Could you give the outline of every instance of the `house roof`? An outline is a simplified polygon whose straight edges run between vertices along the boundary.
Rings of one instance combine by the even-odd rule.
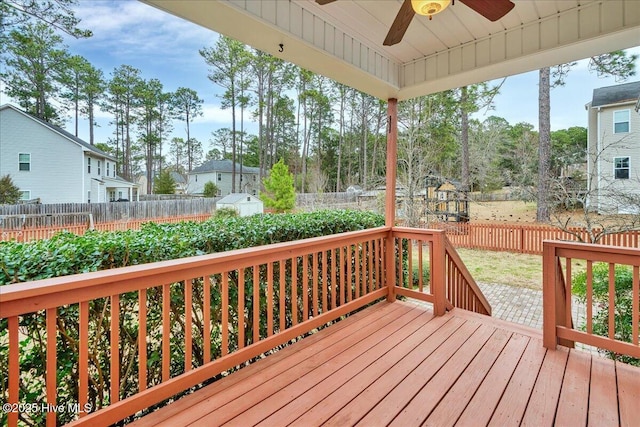
[[[456,2],[430,20],[425,16],[414,16],[401,42],[390,47],[382,44],[404,0],[359,0],[315,1],[311,0],[261,1],[140,0],[160,9],[240,41],[289,62],[384,100],[392,98],[403,100],[581,59],[613,51],[637,46],[640,39],[640,17],[637,0],[513,0],[514,8],[495,22],[486,19],[462,2]]]
[[[640,96],[640,81],[634,82],[611,86],[594,89],[591,105],[592,108],[602,106],[623,103],[637,103]]]
[[[64,137],[81,146],[88,151],[90,151],[104,158],[114,161],[117,161],[114,157],[97,148],[72,134],[58,126],[52,124],[33,115],[28,113],[13,105],[9,104],[0,105],[0,111],[7,109],[11,109],[39,123],[52,131],[57,133]]]
[[[234,204],[240,201],[246,201],[248,198],[255,199],[255,201],[261,202],[261,200],[255,196],[247,193],[233,193],[228,195],[217,201],[217,204]]]
[[[224,160],[210,160],[195,168],[188,174],[191,174],[217,172],[232,172],[232,167],[233,161],[226,159]],[[250,173],[259,174],[261,169],[254,167],[250,167],[243,164],[242,169],[243,173]],[[239,173],[240,171],[240,164],[236,162],[236,172]]]

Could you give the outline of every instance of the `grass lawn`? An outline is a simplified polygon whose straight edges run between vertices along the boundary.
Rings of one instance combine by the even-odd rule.
[[[489,283],[496,283],[542,290],[542,256],[514,253],[485,251],[459,248],[457,250],[474,279],[478,282]],[[581,260],[572,262],[572,275],[584,270],[587,262]]]

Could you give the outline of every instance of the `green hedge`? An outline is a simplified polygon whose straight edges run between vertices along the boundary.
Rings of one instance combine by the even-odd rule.
[[[80,237],[65,232],[47,240],[25,243],[7,242],[0,244],[0,256],[3,261],[1,283],[7,284],[158,261],[371,228],[382,225],[385,219],[377,214],[355,211],[321,211],[312,213],[213,218],[203,223],[187,222],[176,224],[146,224],[140,231],[108,232],[92,232]],[[89,302],[90,378],[89,401],[94,409],[109,403],[110,378],[109,367],[109,351],[110,305],[107,297]],[[43,402],[46,354],[45,319],[43,311],[20,317],[21,348],[20,369],[30,374],[21,378],[20,402]],[[58,402],[77,403],[78,369],[78,304],[58,308],[58,327],[60,331],[57,341],[58,381]],[[138,322],[137,317],[137,292],[122,294],[120,301],[120,358],[121,398],[137,393],[138,356],[137,351]],[[161,382],[161,320],[162,292],[158,287],[147,290],[147,328],[148,340],[147,382],[150,386]],[[170,350],[172,377],[184,372],[184,322],[178,321],[184,317],[184,295],[182,283],[170,284],[171,337]],[[193,366],[201,366],[203,362],[203,284],[201,278],[193,281],[194,320],[193,353]],[[219,289],[219,275],[214,275],[211,305],[213,324],[210,350],[213,357],[220,357],[221,329],[215,320],[222,307]],[[7,400],[8,333],[6,319],[0,319],[0,367],[1,400]],[[244,314],[236,312],[238,279],[237,272],[229,275],[230,318],[236,318]],[[266,298],[260,295],[260,336],[266,336]],[[252,301],[248,298],[245,308],[247,319],[245,330],[247,338],[252,336]],[[25,424],[40,425],[44,422],[43,413],[23,414]],[[302,307],[302,269],[298,266],[298,308]],[[246,272],[245,289],[247,296],[252,292],[252,273]],[[73,413],[61,413],[58,420],[65,423],[75,418]],[[266,268],[259,269],[261,283],[266,285]],[[236,327],[230,334],[232,348],[238,332]],[[287,290],[291,287],[290,270],[287,266]],[[0,424],[6,423],[6,414],[0,414]],[[286,318],[287,325],[291,325],[291,318]]]
[[[0,259],[4,260],[0,274],[0,285],[23,282],[160,261],[302,239],[370,228],[384,225],[384,217],[375,213],[359,211],[326,210],[309,213],[213,218],[202,223],[186,222],[175,224],[145,223],[141,230],[116,232],[90,232],[81,237],[70,233],[61,233],[50,239],[24,243],[12,242],[0,242]]]

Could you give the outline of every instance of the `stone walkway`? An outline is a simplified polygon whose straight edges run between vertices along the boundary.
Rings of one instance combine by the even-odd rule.
[[[539,329],[542,329],[543,321],[542,298],[542,291],[532,289],[492,283],[477,283],[492,307],[492,316],[505,320]],[[573,297],[572,306],[574,324],[578,326],[585,323],[585,310],[583,305]]]

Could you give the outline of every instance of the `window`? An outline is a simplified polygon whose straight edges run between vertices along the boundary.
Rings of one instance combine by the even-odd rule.
[[[619,111],[614,111],[614,133],[628,133],[630,130],[630,110],[623,110]]]
[[[101,161],[98,161],[97,166],[97,173],[100,177],[101,173]]]
[[[110,163],[108,162],[106,162],[106,175],[107,177],[110,176]]]
[[[90,174],[91,172],[91,159],[89,156],[87,159],[87,173]]]
[[[87,203],[91,203],[91,191],[88,191],[87,194]]]
[[[256,182],[256,175],[253,175],[253,181]]]
[[[19,153],[19,170],[22,171],[30,171],[31,155],[28,153]]]
[[[27,201],[27,200],[31,200],[31,191],[29,190],[20,190],[20,200]]]
[[[614,175],[615,179],[629,179],[630,165],[630,159],[627,155],[627,157],[614,157]]]
[[[123,198],[123,194],[122,191],[118,191],[118,198],[121,199]]]
[[[195,182],[199,181],[198,180],[198,176],[196,174],[195,176]]]
[[[221,173],[217,173],[217,180],[220,181],[222,180],[222,176]]]
[[[115,193],[116,195],[115,190],[110,190],[109,193],[109,200],[112,202],[116,200]],[[108,163],[107,164],[108,166]]]

